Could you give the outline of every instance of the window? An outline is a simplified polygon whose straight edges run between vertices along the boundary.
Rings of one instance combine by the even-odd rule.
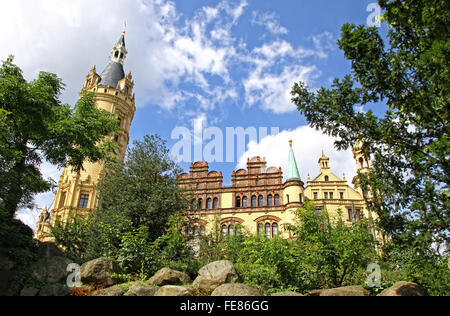
[[[257,186],[259,182],[257,179],[255,182],[255,186]]]
[[[328,193],[326,192],[324,192],[324,199],[328,199]]]
[[[264,224],[260,223],[258,225],[258,235],[262,236],[263,232],[263,225]]]
[[[120,118],[118,118],[118,124],[120,128],[122,125],[122,119]],[[117,93],[116,94],[117,96]]]
[[[199,234],[199,227],[197,226],[195,226],[193,232],[194,230],[194,236],[198,236]]]
[[[197,209],[197,202],[195,199],[192,203],[193,203],[192,207],[194,211],[195,210]]]
[[[62,192],[61,195],[59,203],[59,208],[62,208],[64,205],[66,197],[66,192]]]
[[[199,199],[198,202],[198,209],[202,209],[202,199]]]
[[[272,226],[272,237],[277,236],[278,232],[278,225],[277,223],[273,223]]]
[[[261,194],[258,199],[258,206],[261,207],[263,206],[263,197]]]
[[[79,202],[79,206],[77,207],[82,208],[86,208],[88,207],[89,195],[83,194],[81,194]]]
[[[256,196],[252,196],[251,205],[252,207],[256,207],[257,205],[257,200]]]
[[[246,208],[247,206],[247,198],[245,195],[242,200],[242,207]]]
[[[270,223],[266,223],[265,228],[265,232],[266,238],[270,239],[271,237],[271,227]]]
[[[228,230],[229,237],[230,236],[234,236],[234,225],[229,225]]]
[[[315,200],[319,199],[318,198],[318,194],[319,193],[315,192],[313,194]]]
[[[275,206],[279,206],[280,204],[279,199],[279,195],[275,195]]]
[[[205,234],[205,227],[203,226],[201,227],[200,228],[200,233],[203,237]]]
[[[114,58],[118,58],[119,54],[119,51],[116,51],[114,56],[116,57]]]
[[[330,192],[329,194],[329,198],[332,199],[333,199],[333,192]]]
[[[329,182],[329,176],[325,176],[325,182]]]
[[[214,198],[213,203],[213,208],[216,209],[218,208],[218,198]]]
[[[212,209],[212,202],[211,198],[208,198],[207,201],[207,207],[208,211],[210,209]]]
[[[299,194],[299,202],[302,203],[303,203],[303,199],[302,194]]]
[[[356,209],[354,213],[352,209],[348,209],[348,220],[353,222],[362,220],[361,211],[362,210]]]
[[[124,56],[124,54],[122,52],[120,55],[121,60]]]
[[[236,208],[240,208],[241,206],[241,198],[240,197],[236,197]]]
[[[228,227],[225,225],[223,225],[222,228],[222,236],[225,237],[227,236],[228,231]]]
[[[344,198],[344,192],[340,192],[340,199],[343,200]]]
[[[200,185],[198,182],[196,185],[196,190],[199,190],[200,189]]]
[[[267,199],[267,205],[269,206],[273,206],[273,199],[272,195],[269,195]]]

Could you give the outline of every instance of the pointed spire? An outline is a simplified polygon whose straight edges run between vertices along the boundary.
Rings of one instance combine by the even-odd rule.
[[[125,59],[128,52],[125,46],[125,30],[124,30],[119,40],[112,49],[109,63],[101,75],[99,86],[108,86],[114,88],[116,88],[119,81],[125,77],[125,73],[123,68],[123,64]]]
[[[288,165],[286,176],[287,181],[296,180],[300,181],[300,175],[298,169],[298,167],[296,161],[295,156],[292,145],[293,143],[291,139],[289,142],[290,148],[289,152]]]

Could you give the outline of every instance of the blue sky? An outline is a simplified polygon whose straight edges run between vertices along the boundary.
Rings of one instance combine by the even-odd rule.
[[[125,62],[125,72],[132,71],[135,87],[137,111],[130,132],[131,141],[142,139],[145,134],[158,134],[167,140],[170,149],[180,140],[170,138],[176,127],[185,127],[193,133],[195,126],[216,127],[225,134],[226,127],[277,127],[281,132],[247,144],[246,151],[231,162],[210,162],[210,170],[223,170],[225,186],[230,184],[232,170],[245,166],[245,161],[255,155],[266,156],[269,166],[285,167],[287,163],[289,138],[294,140],[294,148],[302,179],[306,181],[308,172],[314,178],[319,170],[317,162],[322,150],[331,158],[332,169],[341,179],[344,172],[349,183],[356,172],[351,151],[338,152],[332,147],[333,139],[312,130],[290,101],[289,92],[295,81],[304,81],[313,89],[330,86],[331,80],[349,73],[350,65],[336,45],[342,25],[346,23],[365,24],[370,13],[366,9],[375,0],[346,0],[342,1],[308,0],[176,0],[172,1],[156,0],[65,0],[14,1],[0,0],[3,9],[0,13],[0,59],[4,60],[10,53],[16,55],[15,62],[22,68],[27,79],[32,80],[42,70],[58,74],[68,86],[61,100],[74,105],[87,73],[96,64],[99,74],[107,64],[111,49],[123,30],[123,22],[127,21],[126,43],[129,53]],[[61,171],[45,163],[42,168],[43,174],[57,181]],[[52,204],[53,193],[37,196],[36,202],[39,209]],[[23,211],[20,217],[32,227],[37,212]],[[191,160],[180,165],[187,171]],[[384,107],[374,107],[375,112],[383,113]]]

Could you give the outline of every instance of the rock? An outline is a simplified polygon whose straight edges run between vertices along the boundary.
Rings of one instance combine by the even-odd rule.
[[[149,279],[148,284],[153,285],[162,286],[167,285],[184,284],[188,284],[192,282],[190,278],[186,273],[173,270],[169,268],[164,268],[155,273],[156,274]]]
[[[158,289],[154,296],[171,296],[173,297],[178,296],[193,296],[193,291],[189,288],[188,288],[181,286],[167,285]]]
[[[0,270],[0,296],[17,296],[19,293],[21,289],[21,283],[17,274],[13,271]]]
[[[211,295],[212,296],[262,296],[262,293],[258,290],[254,288],[248,286],[244,284],[233,284],[227,283],[229,284],[225,284],[221,285],[215,289]]]
[[[7,271],[11,270],[15,265],[15,262],[9,259],[8,256],[7,256],[1,252],[0,253],[0,270]]]
[[[369,296],[370,294],[367,290],[360,286],[346,286],[348,287],[344,287],[329,289],[323,290],[320,292],[320,296]]]
[[[117,285],[115,286],[109,287],[98,291],[93,295],[96,296],[107,296],[112,297],[119,296],[123,296],[126,291],[126,290],[123,286]]]
[[[198,273],[200,277],[201,276],[206,279],[215,280],[218,284],[231,283],[238,281],[238,276],[233,264],[229,261],[225,260],[219,261],[213,262],[201,268]]]
[[[20,292],[20,296],[37,296],[39,292],[39,290],[35,288],[31,287],[27,288],[25,288]]]
[[[99,258],[94,260],[93,260],[86,263],[81,266],[81,281],[86,284],[98,284],[108,286],[114,285],[115,281],[112,274],[121,272],[119,265],[115,260],[108,258]]]
[[[421,286],[415,283],[411,282],[410,282],[401,281],[396,283],[391,287],[385,290],[378,295],[379,296],[428,296],[428,294],[426,290]]]
[[[64,255],[63,251],[57,247],[54,243],[44,242],[40,243],[37,250],[38,256],[42,258],[59,257],[63,257]]]
[[[309,291],[308,294],[310,296],[320,296],[320,293],[325,290],[321,289],[317,289],[315,290]]]
[[[159,287],[145,284],[143,283],[134,283],[124,295],[125,296],[154,296],[155,294],[159,289]]]
[[[301,294],[296,292],[290,291],[286,291],[284,292],[280,292],[272,294],[271,296],[305,296]]]
[[[39,296],[55,296],[60,297],[67,296],[71,293],[71,289],[66,286],[58,284],[54,284],[50,285],[47,285],[42,288],[39,292]]]
[[[67,267],[70,262],[67,258],[56,256],[58,257],[53,257],[45,258],[32,265],[32,274],[33,278],[40,282],[51,283],[56,283],[65,282],[68,274]]]
[[[204,293],[210,293],[214,291],[217,287],[221,285],[219,281],[205,277],[200,275],[194,280],[193,285],[195,287],[201,292]]]

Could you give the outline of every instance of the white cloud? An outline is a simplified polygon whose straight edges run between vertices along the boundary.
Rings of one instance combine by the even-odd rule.
[[[258,12],[254,11],[252,15],[252,19],[251,22],[256,25],[263,26],[272,34],[276,35],[287,34],[288,30],[280,24],[278,18],[275,13],[265,13],[259,14]]]
[[[265,157],[267,162],[267,166],[282,167],[283,170],[287,170],[289,147],[289,140],[293,140],[293,147],[302,181],[306,183],[308,174],[310,174],[312,180],[319,174],[320,170],[318,161],[322,154],[322,150],[330,159],[330,163],[331,169],[334,174],[342,179],[344,172],[349,185],[356,174],[356,164],[351,150],[341,151],[337,151],[333,144],[336,139],[323,134],[308,126],[301,126],[295,129],[283,131],[276,135],[270,135],[264,138],[258,143],[253,141],[248,144],[248,149],[239,159],[236,169],[246,168],[247,159],[257,156]]]

